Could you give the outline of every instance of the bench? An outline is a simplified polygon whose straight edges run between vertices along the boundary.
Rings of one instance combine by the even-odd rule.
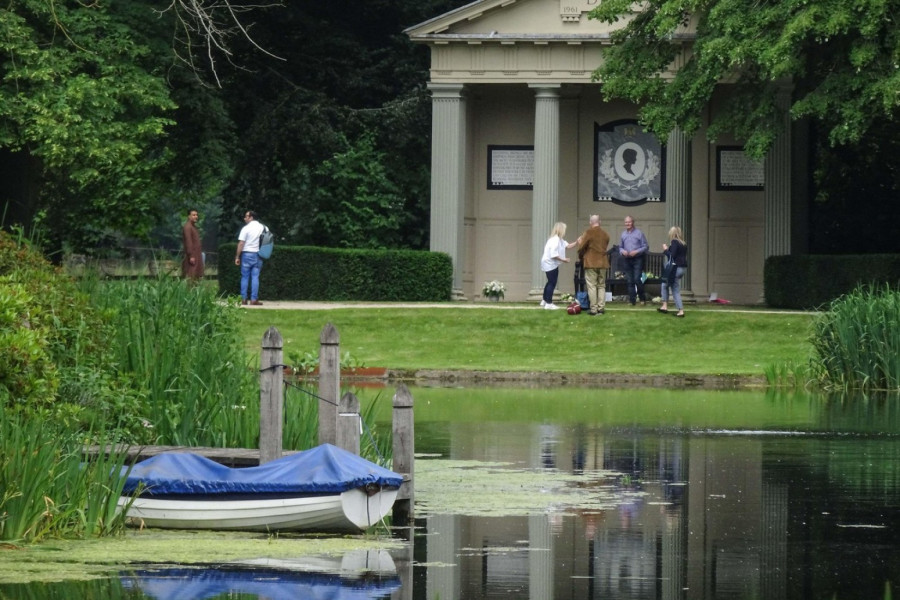
[[[606,280],[606,291],[614,296],[627,296],[626,282],[624,274],[624,270],[620,264],[624,259],[620,256],[618,246],[614,245],[608,252],[610,264]],[[658,285],[662,283],[661,275],[666,256],[661,252],[647,252],[644,259],[644,272],[648,275],[644,286]],[[583,291],[585,287],[584,273],[580,260],[575,267],[575,292]]]
[[[610,260],[610,268],[607,275],[606,290],[614,295],[627,295],[626,283],[623,266],[619,266],[621,260],[624,264],[624,258],[620,256],[618,246],[613,246],[608,253]],[[666,256],[661,252],[647,252],[644,258],[644,273],[648,274],[644,286],[658,285],[662,283],[661,275]]]

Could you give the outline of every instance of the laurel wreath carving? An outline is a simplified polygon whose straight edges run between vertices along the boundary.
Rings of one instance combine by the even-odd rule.
[[[645,149],[645,168],[640,178],[631,184],[624,183],[617,175],[614,168],[612,155],[613,149],[608,149],[604,153],[601,159],[599,168],[600,174],[614,185],[625,191],[635,190],[644,185],[649,186],[650,182],[660,173],[660,159],[651,149]]]

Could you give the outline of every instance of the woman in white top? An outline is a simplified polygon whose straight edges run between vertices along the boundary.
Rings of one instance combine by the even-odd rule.
[[[541,306],[547,309],[558,309],[553,303],[553,295],[558,279],[560,264],[570,262],[565,255],[566,249],[574,247],[575,243],[568,243],[563,239],[566,232],[566,223],[556,222],[553,227],[546,243],[541,261],[541,269],[545,272],[547,279],[543,292]]]

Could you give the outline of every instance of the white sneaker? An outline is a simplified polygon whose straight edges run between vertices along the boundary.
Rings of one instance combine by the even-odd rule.
[[[541,307],[545,307],[547,303],[543,300],[541,300],[540,305]]]
[[[547,303],[546,305],[545,303],[544,309],[550,310],[554,310],[559,308],[559,307],[552,303]]]

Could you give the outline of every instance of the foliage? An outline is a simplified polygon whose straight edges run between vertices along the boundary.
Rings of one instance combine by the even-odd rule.
[[[815,363],[821,367],[826,385],[840,389],[871,391],[884,390],[900,391],[900,291],[882,287],[867,286],[859,288],[833,302],[828,311],[816,324],[812,342],[815,350]]]
[[[323,162],[316,170],[316,203],[319,208],[314,218],[315,231],[328,233],[330,245],[351,248],[374,248],[397,247],[401,245],[401,227],[403,223],[403,202],[398,188],[390,179],[384,163],[385,153],[376,149],[373,134],[365,133],[352,146],[345,138],[346,149]]]
[[[383,301],[441,301],[450,299],[452,279],[452,262],[447,254],[425,251],[403,250],[366,250],[280,246],[277,254],[265,262],[260,274],[260,295],[271,300],[360,300]],[[227,294],[239,294],[240,269],[229,259],[234,256],[235,244],[225,244],[219,248],[218,279],[220,290]]]
[[[118,475],[124,463],[124,454],[112,453],[86,465],[82,464],[80,438],[52,422],[45,422],[20,414],[0,398],[0,540],[32,542],[51,536],[81,537],[114,533],[124,527],[123,519],[116,507],[125,479]]]
[[[708,134],[711,140],[728,131],[746,142],[747,153],[761,159],[782,127],[775,102],[782,82],[792,81],[795,87],[791,110],[792,118],[811,117],[822,124],[831,145],[860,141],[882,118],[894,119],[900,79],[897,69],[896,50],[900,36],[893,17],[899,5],[893,0],[814,0],[803,2],[784,0],[760,3],[756,0],[650,0],[636,5],[630,0],[605,0],[590,16],[612,24],[627,16],[624,27],[613,34],[613,46],[604,52],[604,63],[595,73],[608,97],[619,97],[642,103],[641,119],[663,139],[676,125],[689,134],[699,129],[706,109],[719,81],[732,83],[725,108],[710,125]],[[670,80],[662,74],[677,59],[684,62]],[[684,32],[688,23],[696,25],[696,40],[685,39]]]
[[[0,232],[0,366],[0,401],[6,400],[8,409],[36,418],[66,423],[74,429],[89,429],[97,421],[109,421],[111,427],[130,427],[127,423],[117,421],[136,406],[137,399],[127,378],[118,377],[106,341],[111,330],[103,315],[92,307],[85,295],[79,292],[74,281],[60,273],[25,241]]]
[[[132,281],[98,282],[92,291],[92,303],[110,313],[115,332],[112,337],[120,370],[142,383],[143,407],[140,415],[152,429],[141,432],[156,443],[174,445],[235,445],[235,440],[228,437],[231,430],[218,427],[229,407],[241,406],[258,394],[258,388],[241,345],[237,326],[239,314],[236,304],[221,304],[212,287],[191,284],[183,280],[162,276]]]
[[[900,123],[883,119],[858,142],[831,148],[818,132],[818,127],[813,127],[815,196],[810,204],[809,233],[809,252],[816,254],[870,254],[896,252],[897,244],[894,223],[900,221],[900,203],[897,198],[900,187],[900,166],[894,158],[900,154]]]
[[[297,349],[287,353],[287,361],[293,372],[302,376],[311,374],[319,367],[319,354],[308,351],[302,352]],[[349,351],[341,353],[339,369],[344,370],[353,370],[365,367],[365,364],[351,355]]]
[[[64,238],[80,247],[97,243],[111,230],[144,233],[157,196],[156,175],[167,155],[159,143],[171,121],[164,114],[174,108],[162,78],[153,72],[148,47],[137,43],[120,16],[105,3],[45,2],[41,0],[17,0],[0,11],[0,28],[5,32],[0,43],[0,149],[25,155],[42,170],[41,203],[50,217],[47,224],[57,239]]]
[[[354,244],[361,237],[366,247],[426,248],[428,237],[428,219],[431,101],[424,87],[428,69],[428,49],[414,45],[400,32],[408,26],[467,3],[463,0],[407,2],[353,0],[349,3],[291,3],[284,8],[259,11],[255,40],[273,54],[292,58],[288,61],[253,61],[251,69],[237,72],[224,83],[242,143],[234,178],[224,196],[221,229],[237,231],[242,212],[250,207],[288,244],[340,247]],[[359,222],[359,209],[349,200],[365,198],[377,216],[376,223]]]
[[[861,284],[887,284],[891,286],[900,286],[900,254],[880,255],[858,255],[807,255],[773,256],[766,259],[764,270],[764,285],[766,302],[770,306],[780,308],[821,308],[837,298],[852,291]]]

